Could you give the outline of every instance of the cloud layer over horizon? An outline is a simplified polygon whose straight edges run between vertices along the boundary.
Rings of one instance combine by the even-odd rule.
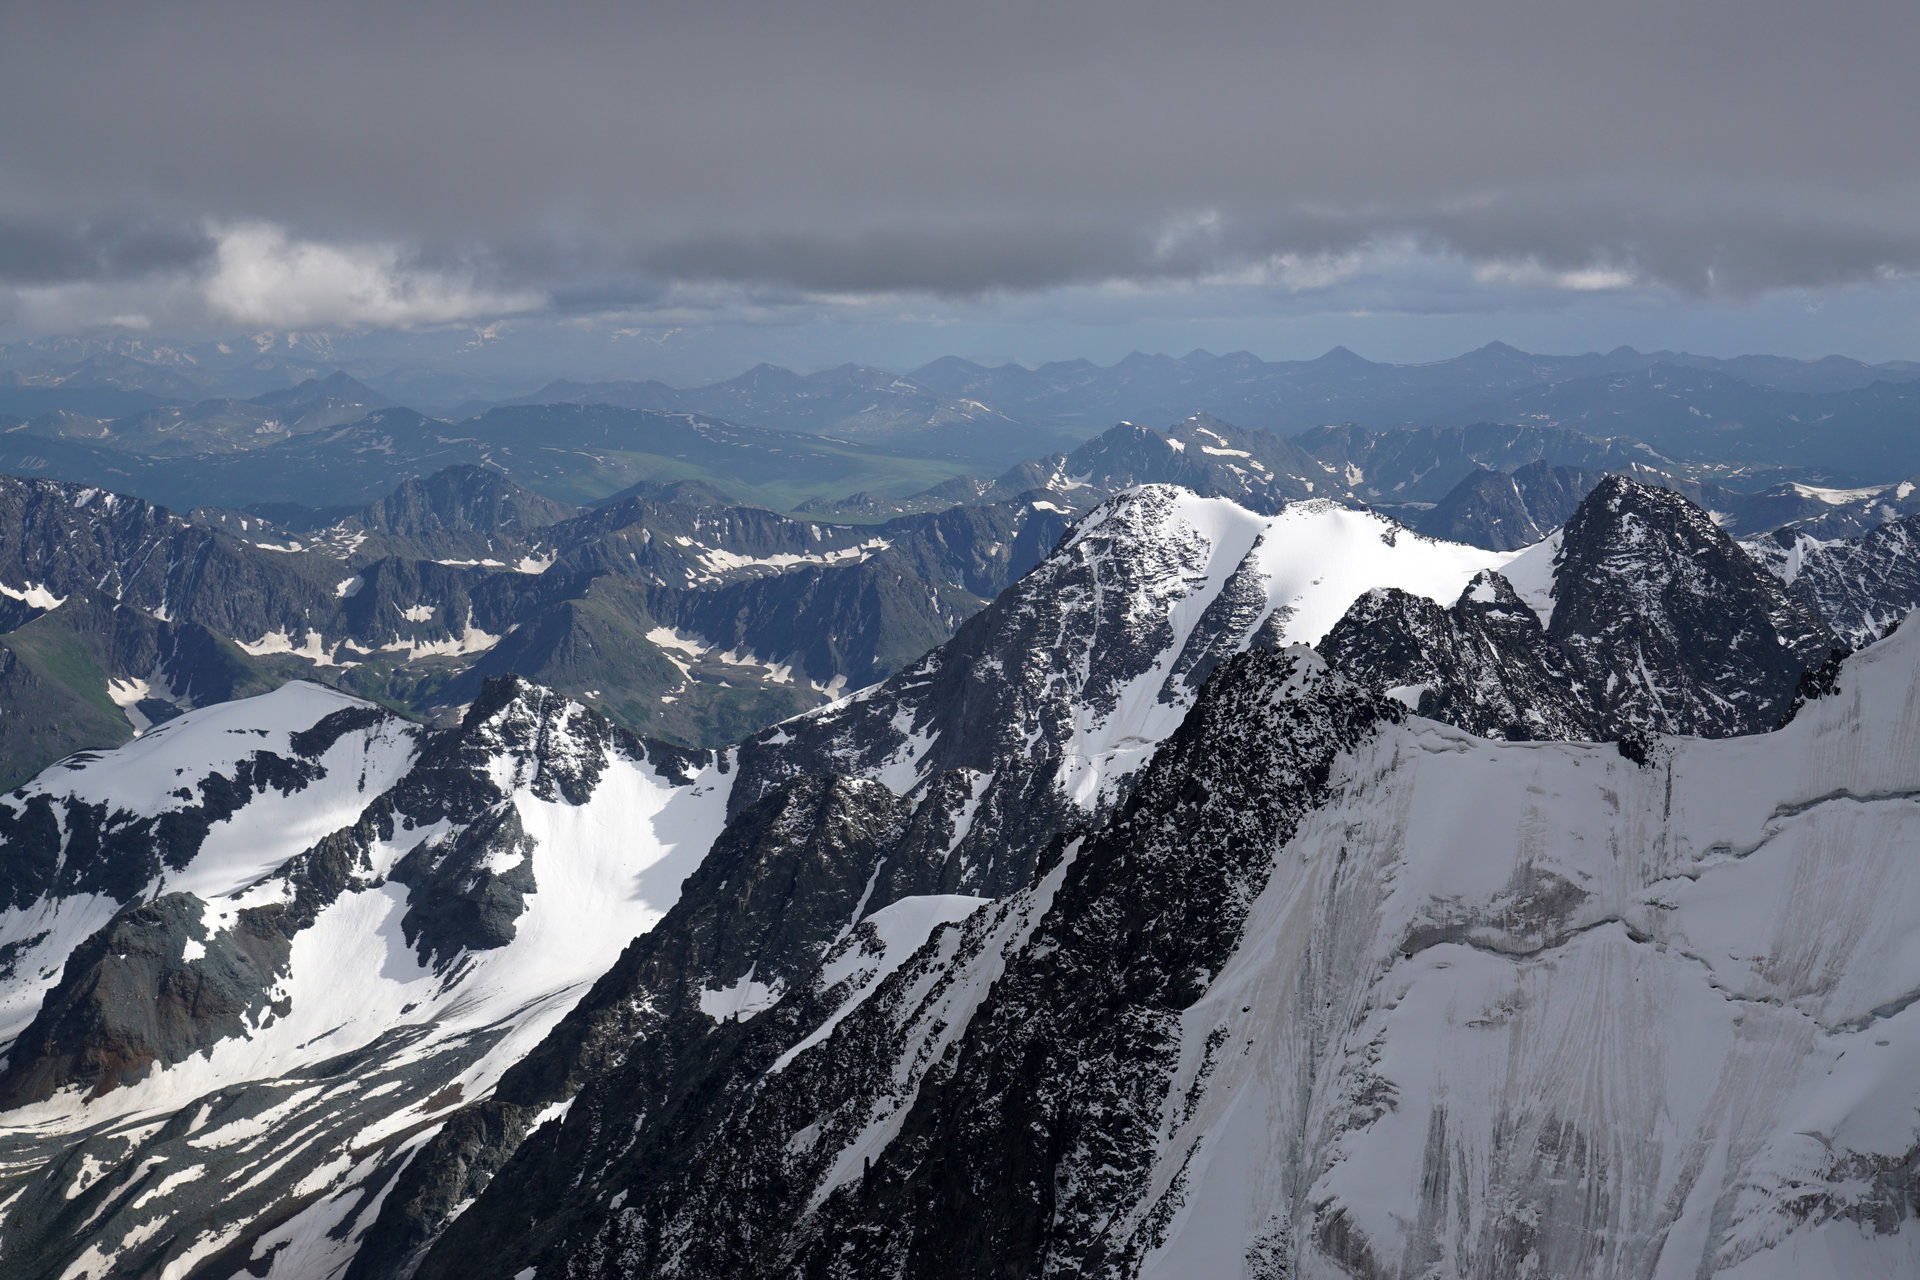
[[[1,9],[0,324],[31,333],[110,323],[404,328],[526,314],[630,316],[659,325],[789,317],[834,308],[963,308],[989,298],[1214,293],[1236,307],[1475,311],[1532,295],[1617,293],[1686,303],[1903,283],[1920,269],[1920,18],[1910,4],[1856,0],[1818,8],[1772,0],[1587,5],[1385,0],[1329,7],[1223,1],[1179,7],[1130,1],[906,6],[849,0],[781,5],[722,0],[704,5],[242,4],[213,0],[143,7],[83,1]]]

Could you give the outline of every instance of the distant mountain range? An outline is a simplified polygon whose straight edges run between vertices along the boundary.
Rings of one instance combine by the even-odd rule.
[[[569,404],[499,408],[456,425],[399,406],[352,413],[331,396],[317,396],[305,406],[209,400],[186,411],[162,409],[104,422],[56,412],[0,427],[0,472],[52,477],[139,495],[173,508],[295,502],[310,506],[359,505],[375,500],[399,482],[462,463],[495,467],[556,500],[579,503],[601,500],[638,482],[706,481],[737,499],[784,511],[807,499],[871,488],[904,494],[951,477],[964,464],[800,433],[747,427],[699,415]]]
[[[1041,500],[977,505],[860,526],[832,525],[717,502],[696,486],[655,487],[582,511],[522,489],[497,470],[464,464],[403,485],[372,505],[344,511],[196,509],[190,516],[89,486],[0,478],[0,785],[10,785],[74,750],[115,745],[186,710],[272,688],[291,678],[316,678],[429,719],[456,717],[488,677],[514,671],[581,699],[630,728],[681,744],[717,745],[889,675],[930,648],[1041,559],[1069,524],[1067,508]]]
[[[1622,348],[1605,355],[1537,357],[1497,342],[1451,360],[1415,365],[1376,364],[1340,347],[1313,361],[1268,362],[1244,352],[1221,356],[1198,350],[1182,358],[1134,354],[1108,368],[1081,361],[987,367],[950,356],[901,376],[850,364],[805,376],[765,364],[729,381],[681,391],[659,382],[554,383],[513,403],[596,403],[706,413],[729,420],[945,452],[985,463],[1005,456],[1007,447],[1044,452],[1047,434],[1083,437],[1121,420],[1158,425],[1204,412],[1240,425],[1290,435],[1326,424],[1355,423],[1371,429],[1490,422],[1574,427],[1594,435],[1627,435],[1689,460],[1853,469],[1849,476],[1895,464],[1920,468],[1899,430],[1920,416],[1920,378],[1920,362],[1869,365],[1837,356],[1813,362],[1755,355],[1728,360]]]
[[[1039,492],[1068,507],[1082,510],[1139,483],[1173,483],[1270,512],[1301,499],[1330,498],[1387,511],[1410,527],[1432,536],[1510,550],[1537,541],[1559,526],[1605,473],[1617,473],[1684,493],[1737,535],[1756,534],[1791,525],[1817,537],[1853,536],[1920,509],[1920,483],[1907,479],[1852,489],[1835,489],[1787,480],[1742,489],[1709,478],[1721,469],[1678,462],[1629,437],[1596,438],[1565,427],[1476,425],[1375,430],[1350,426],[1318,428],[1291,438],[1230,424],[1203,413],[1161,430],[1122,423],[1071,451],[1018,464],[991,481],[963,476],[897,501],[869,493],[803,503],[796,511],[828,518],[869,519],[935,510],[958,503],[1010,501]]]
[[[1292,435],[1325,425],[1354,424],[1369,430],[1490,423],[1569,427],[1597,437],[1627,436],[1681,462],[1713,467],[1743,486],[1788,478],[1849,488],[1920,470],[1920,362],[1868,364],[1836,356],[1811,362],[1764,355],[1722,359],[1669,351],[1542,356],[1495,343],[1451,359],[1409,366],[1372,362],[1339,347],[1312,361],[1265,361],[1249,353],[1130,356],[1108,367],[1080,361],[989,367],[950,356],[903,374],[849,364],[806,375],[764,364],[726,381],[683,390],[658,381],[554,381],[532,394],[496,400],[469,400],[437,412],[464,423],[499,409],[573,404],[712,418],[746,427],[814,436],[940,462],[951,471],[992,473],[1023,459],[1062,451],[1121,420],[1158,426],[1205,412],[1240,426]],[[315,359],[322,347],[224,354],[125,343],[110,348],[0,348],[0,412],[31,423],[35,434],[147,452],[265,446],[320,424],[336,425],[352,407],[423,406],[421,372],[383,363],[345,371]],[[274,399],[288,394],[329,402],[309,407]]]

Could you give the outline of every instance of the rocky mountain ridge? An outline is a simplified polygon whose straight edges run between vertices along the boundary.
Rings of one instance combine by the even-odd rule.
[[[2,1085],[26,1098],[0,1136],[23,1192],[0,1223],[0,1275],[203,1267],[209,1275],[605,1274],[973,1273],[982,1258],[1119,1274],[1190,1274],[1327,1259],[1363,1274],[1397,1274],[1382,1256],[1428,1257],[1458,1207],[1421,1216],[1418,1187],[1385,1211],[1338,1179],[1340,1150],[1370,1142],[1392,1168],[1433,1169],[1393,1126],[1409,1060],[1444,1072],[1486,1027],[1404,1028],[1398,990],[1488,955],[1524,970],[1550,1011],[1582,991],[1615,917],[1672,941],[1643,972],[1686,976],[1701,929],[1755,930],[1677,901],[1694,877],[1733,876],[1755,912],[1784,899],[1752,830],[1812,830],[1855,806],[1793,807],[1850,785],[1901,822],[1898,731],[1913,654],[1889,641],[1830,665],[1813,608],[1684,499],[1613,479],[1593,491],[1559,539],[1518,555],[1430,541],[1377,514],[1312,500],[1270,514],[1154,485],[1110,499],[940,647],[873,687],[708,755],[636,740],[587,707],[513,678],[486,683],[457,726],[429,730],[310,684],[187,713],[120,752],[72,761],[5,802],[7,849],[101,849],[60,862],[88,885],[32,881],[1,934],[15,1043]],[[1411,715],[1420,682],[1455,696],[1429,709],[1484,736],[1590,737],[1590,710],[1722,737],[1774,710],[1774,668],[1709,662],[1729,634],[1833,667],[1803,694],[1784,737],[1502,746]],[[1497,1271],[1520,1249],[1641,1248],[1580,1209],[1533,1201],[1514,1183],[1488,1236],[1444,1245]],[[1893,1193],[1857,1189],[1861,1150],[1821,1167],[1829,1216],[1794,1220],[1777,1196],[1721,1219],[1770,1240],[1822,1221],[1899,1221]],[[1629,842],[1671,822],[1673,853],[1633,889],[1558,835],[1591,823]],[[1367,644],[1403,598],[1452,631],[1445,646],[1413,633],[1427,676],[1386,684],[1401,651]],[[222,1001],[135,1044],[127,991],[174,1011],[184,977],[218,972]],[[1309,1110],[1299,1143],[1238,1153],[1276,1132],[1232,1107],[1268,1079]],[[697,574],[729,517],[696,509],[664,549],[647,574]],[[1862,866],[1844,882],[1871,938],[1904,899],[1853,890],[1894,871]],[[1603,670],[1624,627],[1660,636],[1638,683]],[[1794,734],[1849,745],[1809,780],[1768,765],[1812,750]],[[1659,810],[1660,770],[1684,754],[1682,795],[1706,796],[1676,819]],[[1259,1166],[1260,1201],[1188,1188]],[[1633,1171],[1531,1148],[1625,1191]],[[1720,959],[1784,983],[1803,939],[1767,962]],[[1513,866],[1488,866],[1486,834],[1512,828]],[[1535,1016],[1493,993],[1489,1027]],[[1472,1113],[1456,1160],[1488,1148]],[[1550,1072],[1515,1097],[1566,1097]],[[1713,808],[1732,785],[1753,812]],[[1868,1233],[1870,1261],[1899,1240]],[[1613,1133],[1584,1112],[1575,1133]]]
[[[95,710],[13,766],[27,774],[76,746],[109,746],[169,713],[207,702],[216,686],[260,688],[290,677],[315,677],[445,720],[492,675],[520,672],[602,705],[619,720],[682,741],[723,742],[822,701],[840,687],[872,683],[925,651],[1044,555],[1066,526],[1064,514],[1043,502],[952,510],[875,526],[838,526],[706,502],[696,489],[637,496],[585,512],[549,502],[486,467],[457,467],[403,485],[383,501],[297,533],[250,512],[201,510],[188,519],[141,501],[78,486],[0,479],[0,626],[20,641],[10,650],[39,690]],[[112,639],[124,627],[193,630],[194,665],[147,655],[153,644]],[[112,708],[154,702],[136,719]],[[32,623],[47,637],[37,643],[21,629]]]
[[[1181,654],[1181,660],[1153,664],[1154,678],[1136,694],[1104,695],[1099,661],[1087,665],[1071,645],[1056,658],[1024,631],[1002,632],[1004,625],[1037,616],[1048,635],[1059,627],[1043,602],[1084,595],[1068,586],[1078,563],[1138,572],[1102,550],[1177,546],[1181,540],[1165,522],[1168,510],[1159,491],[1148,489],[1112,504],[1107,519],[1115,528],[1092,523],[1017,591],[972,622],[943,650],[846,708],[821,712],[744,744],[740,754],[742,776],[733,793],[736,805],[762,797],[735,815],[752,832],[781,831],[780,838],[755,835],[753,848],[763,867],[780,867],[810,844],[821,823],[850,824],[865,832],[857,842],[866,852],[840,874],[784,901],[783,937],[796,917],[811,922],[810,946],[774,955],[748,947],[727,958],[709,952],[690,968],[680,930],[706,927],[670,919],[638,946],[526,1066],[509,1077],[494,1100],[448,1126],[401,1181],[401,1196],[392,1201],[355,1264],[352,1275],[366,1279],[403,1274],[455,1205],[497,1176],[510,1181],[493,1203],[543,1202],[534,1187],[552,1181],[549,1159],[576,1170],[593,1157],[561,1130],[543,1134],[525,1156],[518,1155],[525,1119],[561,1102],[585,1081],[591,1091],[605,1083],[602,1106],[620,1113],[662,1116],[656,1151],[675,1169],[717,1116],[686,1109],[718,1087],[730,1111],[745,1084],[717,1084],[742,1068],[730,1058],[713,1075],[700,1066],[710,1052],[738,1053],[748,1072],[784,1072],[796,1053],[819,1042],[841,1024],[841,1012],[871,998],[900,962],[899,942],[868,952],[880,958],[871,975],[835,1000],[842,973],[869,973],[864,967],[838,968],[831,959],[847,937],[847,902],[857,903],[852,918],[858,920],[862,908],[912,908],[923,925],[947,918],[915,904],[941,902],[949,912],[989,896],[1000,901],[1044,871],[1052,851],[1131,800],[1133,770],[1117,774],[1118,787],[1074,782],[1079,762],[1103,759],[1095,743],[1078,737],[1085,711],[1076,712],[1072,722],[1049,727],[1043,717],[1029,731],[1021,714],[995,701],[995,689],[1018,690],[1031,675],[1008,681],[1013,671],[995,666],[982,691],[975,682],[984,663],[969,656],[976,634],[995,636],[992,652],[1018,654],[1031,671],[1045,673],[1056,660],[1095,678],[1070,689],[1096,713],[1100,706],[1150,707],[1142,694],[1164,679],[1163,692],[1192,687],[1179,677],[1183,667],[1203,677],[1215,661],[1242,648],[1286,643],[1288,623],[1300,625],[1300,636],[1316,636],[1339,607],[1319,612],[1307,599],[1272,594],[1273,572],[1261,563],[1257,546],[1198,617],[1202,620],[1194,638],[1167,637],[1160,652]],[[1529,697],[1577,680],[1568,652],[1549,640],[1537,615],[1496,574],[1483,570],[1470,580],[1463,595],[1478,608],[1484,632],[1526,628],[1541,651],[1532,682],[1508,680],[1509,705],[1543,712],[1547,723],[1529,723],[1527,733],[1510,734],[1506,725],[1488,722],[1475,726],[1480,732],[1503,736],[1587,738],[1612,727],[1577,697],[1535,704]],[[738,1242],[710,1216],[662,1238],[656,1214],[647,1216],[641,1241],[609,1227],[580,1228],[596,1233],[581,1240],[582,1257],[601,1260],[571,1266],[633,1267],[662,1249],[679,1258],[681,1247],[707,1249],[707,1241]],[[1035,771],[1043,778],[1056,767],[1043,760],[1037,772],[1023,764],[1008,787],[1007,761],[1021,761],[1033,743],[1060,742],[1067,742],[1054,795],[1090,797],[1092,804],[1063,805],[1057,799],[1025,813],[993,794],[1033,797]],[[484,1229],[469,1237],[457,1219],[447,1240],[428,1255],[427,1274],[456,1273],[501,1247],[500,1238]],[[742,1213],[741,1193],[718,1190],[723,1168],[759,1166],[757,1157],[729,1147],[713,1155],[701,1183],[707,1211],[725,1216]],[[1745,684],[1713,685],[1708,671],[1705,697],[1678,709],[1689,731],[1722,734],[1738,729],[1715,716],[1714,707],[1739,700]],[[1596,518],[1611,518],[1614,538],[1636,544],[1649,517],[1639,508],[1637,488],[1624,483],[1618,502],[1605,493],[1595,500]],[[1034,833],[1054,832],[1032,861],[964,857],[963,850],[971,838],[991,854],[1000,853],[1022,829],[1014,818],[1024,815]],[[698,890],[721,898],[738,877],[760,884],[768,873],[727,855]],[[886,778],[888,789],[833,787],[822,793],[806,771],[825,767],[842,775]],[[723,1251],[693,1274],[725,1274],[728,1267],[764,1268],[773,1265],[761,1253],[729,1254]],[[1122,577],[1095,593],[1115,617],[1143,595]],[[1011,725],[1003,746],[948,716],[941,707],[959,707],[993,725]],[[1758,591],[1763,600],[1777,604],[1785,593],[1755,564],[1747,564],[1738,588]],[[1323,534],[1292,539],[1291,549],[1306,564],[1325,567],[1328,542]],[[1178,721],[1171,715],[1135,749],[1104,757],[1123,767],[1145,758],[1147,747]],[[1173,505],[1189,528],[1203,521],[1207,503],[1186,498]],[[1343,627],[1351,629],[1370,595],[1363,595],[1324,639],[1331,647]],[[608,1223],[584,1202],[556,1211],[572,1221]],[[1449,718],[1486,711],[1485,697],[1462,699],[1445,711]],[[1673,572],[1685,556],[1647,561],[1651,570],[1669,573],[1684,590],[1686,574]],[[1694,512],[1674,536],[1711,529],[1726,542],[1704,513]],[[1200,575],[1170,563],[1153,573],[1160,581],[1195,580]],[[1696,608],[1673,613],[1681,630],[1699,624],[1706,615]],[[1645,494],[1652,513],[1671,517],[1668,494]],[[979,765],[997,760],[1003,762],[987,776],[988,792],[979,795]],[[604,1133],[621,1124],[602,1110],[591,1126]],[[833,1078],[850,1076],[848,1057],[830,1058]],[[1109,638],[1091,651],[1123,656],[1126,649]],[[1371,519],[1323,506],[1321,519]],[[919,806],[902,811],[890,797],[902,790]],[[1017,909],[1001,919],[1033,922],[1035,910]],[[1711,633],[1688,636],[1701,650],[1718,643]],[[854,1056],[889,1061],[885,1052],[868,1045]],[[1178,618],[1182,609],[1150,608],[1144,616]],[[956,669],[971,673],[957,688],[941,674]],[[1136,620],[1121,627],[1122,636],[1151,633]],[[1204,647],[1193,642],[1221,627],[1231,643],[1211,638]],[[1434,584],[1425,585],[1427,607],[1439,610]],[[1471,671],[1449,673],[1455,686],[1470,684]],[[790,1122],[797,1128],[821,1113],[803,1111]],[[1495,587],[1501,596],[1482,603],[1471,598]],[[708,1007],[705,993],[723,993],[729,1000]],[[792,805],[803,797],[807,820],[796,819]],[[764,1241],[766,1225],[739,1227]],[[1270,590],[1250,592],[1245,587],[1265,578]],[[950,1006],[935,1003],[932,1026]],[[1130,724],[1155,724],[1153,710]],[[503,1221],[497,1214],[482,1214],[475,1223]],[[1161,522],[1158,529],[1136,523],[1143,517]],[[1042,687],[1059,688],[1058,677],[1046,677]],[[942,947],[941,961],[954,954],[950,941]],[[1648,734],[1648,726],[1634,721],[1635,735]],[[651,1187],[655,1173],[634,1173]],[[819,1196],[814,1195],[806,1212],[818,1212]],[[1310,514],[1298,507],[1289,510],[1296,520]],[[1564,712],[1558,724],[1551,719],[1557,704]],[[958,764],[958,776],[937,766]],[[825,897],[824,909],[814,906],[816,893]],[[724,835],[715,850],[732,847]],[[910,999],[926,999],[924,985]],[[941,833],[929,848],[927,832]],[[1032,824],[1036,812],[1046,820]]]

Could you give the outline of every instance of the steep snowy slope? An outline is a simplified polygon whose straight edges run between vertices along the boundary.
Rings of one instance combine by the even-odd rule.
[[[810,988],[715,1034],[664,1112],[629,1089],[647,1070],[638,1057],[584,1089],[562,1124],[541,1131],[427,1258],[421,1276],[970,1276],[990,1273],[1174,1277],[1847,1277],[1912,1275],[1920,1265],[1913,1187],[1920,1164],[1920,858],[1920,631],[1910,627],[1846,662],[1833,687],[1775,733],[1727,740],[1661,739],[1637,762],[1610,745],[1490,743],[1368,697],[1303,651],[1232,658],[1108,826],[1055,848],[1031,888],[945,928],[873,987]],[[820,1000],[842,1004],[826,1033],[788,1040]]]
[[[1920,962],[1912,923],[1920,917],[1920,635],[1903,632],[1845,664],[1835,693],[1810,703],[1779,733],[1720,742],[1667,741],[1640,767],[1605,748],[1491,746],[1415,721],[1344,763],[1337,795],[1281,850],[1232,960],[1182,1018],[1182,1060],[1170,1089],[1198,1094],[1167,1125],[1149,1197],[1181,1180],[1177,1209],[1143,1275],[1195,1276],[1254,1256],[1296,1254],[1299,1273],[1505,1275],[1818,1277],[1912,1274],[1920,1264],[1911,1185],[1920,1157]]]
[[[484,1095],[637,935],[662,918],[722,823],[729,781],[707,757],[638,742],[590,711],[517,681],[498,681],[454,730],[427,731],[337,692],[306,684],[184,715],[119,751],[73,758],[0,803],[7,899],[0,934],[9,971],[0,1008],[10,1046],[0,1084],[0,1203],[5,1213],[0,1275],[179,1273],[216,1256],[293,1276],[321,1275],[345,1262],[382,1189],[459,1101]]]

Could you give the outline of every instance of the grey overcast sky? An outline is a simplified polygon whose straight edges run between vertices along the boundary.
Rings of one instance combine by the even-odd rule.
[[[119,3],[0,0],[0,331],[14,337],[111,324],[157,332],[317,328],[566,333],[611,364],[780,355],[808,363],[962,354],[1017,359],[1195,345],[1309,355],[1339,340],[1387,358],[1438,354],[1493,337],[1540,349],[1635,344],[1920,358],[1920,6],[1909,0],[1617,0],[1572,4],[1471,0],[1347,0],[1341,3],[902,3],[712,0],[695,3]]]

